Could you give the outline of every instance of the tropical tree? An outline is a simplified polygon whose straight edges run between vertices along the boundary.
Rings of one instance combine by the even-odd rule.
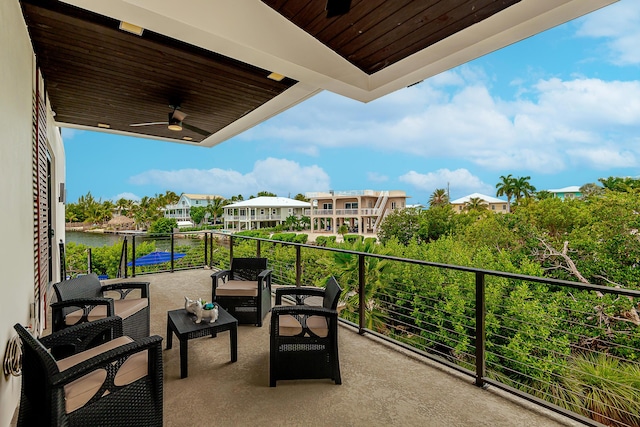
[[[477,212],[483,212],[488,210],[488,203],[484,200],[478,197],[471,197],[464,205],[463,209],[468,212],[474,211]]]
[[[525,177],[519,177],[514,179],[512,186],[513,197],[514,197],[517,204],[523,199],[528,199],[536,192],[536,188],[532,185],[531,185],[529,181],[531,179],[530,175]]]
[[[514,191],[515,177],[514,179],[510,173],[509,175],[505,176],[500,176],[501,181],[496,185],[497,192],[496,193],[497,196],[507,196],[507,205],[509,213],[511,209],[511,199],[514,195]]]
[[[449,197],[446,190],[441,188],[440,189],[436,189],[432,194],[429,199],[429,203],[431,207],[437,206],[441,206],[449,203]]]
[[[553,193],[550,192],[546,190],[540,190],[535,193],[535,199],[541,201],[539,200],[544,200],[549,199],[554,197]]]
[[[208,214],[210,219],[214,224],[217,223],[218,218],[224,214],[224,206],[229,203],[228,200],[216,197],[215,199],[209,200],[209,204],[205,208],[207,214]]]
[[[581,186],[579,190],[582,195],[583,198],[588,198],[586,197],[601,195],[604,193],[604,189],[596,184],[594,183],[588,183]]]
[[[306,196],[301,193],[299,193],[294,196],[294,200],[297,200],[302,201],[309,202],[309,199],[305,197]]]
[[[602,184],[604,188],[612,191],[625,192],[629,192],[638,191],[640,188],[640,179],[638,179],[627,177],[609,177],[607,178],[599,178],[598,181]]]
[[[194,206],[190,208],[190,217],[194,223],[194,224],[199,225],[201,224],[204,219],[206,214],[207,214],[207,207],[203,206]]]

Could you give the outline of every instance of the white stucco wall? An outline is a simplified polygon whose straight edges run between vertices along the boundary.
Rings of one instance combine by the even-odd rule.
[[[0,225],[2,229],[2,241],[0,248],[0,357],[4,356],[8,340],[15,335],[13,327],[15,323],[30,324],[30,307],[33,302],[34,271],[33,222],[31,115],[32,107],[32,83],[34,79],[34,56],[18,0],[2,0],[0,4],[0,98],[0,197],[2,204],[0,211]],[[0,375],[0,426],[8,426],[18,405],[21,381],[18,377]],[[52,157],[52,172],[57,180],[64,180],[64,153],[61,139],[50,125],[50,149]],[[64,212],[60,210],[61,204],[55,203],[54,225],[64,233]],[[60,188],[54,183],[54,189]]]

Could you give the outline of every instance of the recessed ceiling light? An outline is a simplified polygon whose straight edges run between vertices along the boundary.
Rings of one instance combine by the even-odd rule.
[[[193,138],[188,136],[184,136],[182,139],[186,141],[192,141],[193,139]]]
[[[98,123],[98,127],[100,128],[109,129],[111,125],[103,123]]]
[[[119,28],[119,29],[136,35],[141,36],[144,30],[142,27],[123,21],[120,21]]]
[[[272,72],[267,77],[275,81],[280,81],[284,79],[286,77],[283,75],[278,73]]]

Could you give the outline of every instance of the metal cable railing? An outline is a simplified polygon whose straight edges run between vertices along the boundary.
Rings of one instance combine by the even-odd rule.
[[[640,351],[632,343],[640,340],[640,320],[629,314],[640,301],[640,291],[454,265],[443,264],[359,251],[210,232],[200,234],[188,248],[175,243],[186,239],[169,236],[171,254],[184,249],[185,257],[154,267],[130,266],[127,271],[133,275],[184,268],[228,268],[232,257],[256,256],[267,257],[274,284],[284,286],[321,286],[330,275],[336,276],[343,289],[341,320],[357,328],[360,334],[372,334],[453,368],[475,379],[475,384],[481,387],[491,385],[563,414],[588,425],[640,426]],[[128,243],[130,250],[121,250],[132,262],[141,252],[135,241]]]

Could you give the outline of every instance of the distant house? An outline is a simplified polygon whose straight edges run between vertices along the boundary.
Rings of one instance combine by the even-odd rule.
[[[468,195],[450,202],[455,212],[458,213],[463,212],[466,204],[473,198],[478,198],[486,202],[488,210],[489,210],[495,213],[508,213],[508,208],[507,201],[502,200],[494,197],[485,195],[480,193],[475,193]]]
[[[553,196],[562,200],[573,198],[578,198],[583,197],[579,186],[569,186],[564,188],[556,189],[551,189],[546,191],[553,194]]]
[[[164,217],[169,218],[175,218],[178,224],[188,225],[193,225],[193,221],[191,220],[190,211],[192,207],[201,206],[205,207],[213,203],[215,199],[226,200],[223,196],[218,195],[194,194],[182,193],[178,202],[174,205],[167,205],[164,209]]]
[[[283,197],[272,197],[262,196],[230,204],[225,206],[223,218],[224,224],[224,228],[238,231],[274,227],[281,224],[290,216],[294,216],[301,219],[309,209],[311,203]]]
[[[376,233],[378,227],[386,215],[395,210],[405,208],[407,196],[404,191],[397,190],[385,191],[363,190],[337,191],[306,193],[306,197],[311,201],[310,221],[311,220],[311,232],[334,232],[342,225],[349,227],[350,232],[359,234]]]

